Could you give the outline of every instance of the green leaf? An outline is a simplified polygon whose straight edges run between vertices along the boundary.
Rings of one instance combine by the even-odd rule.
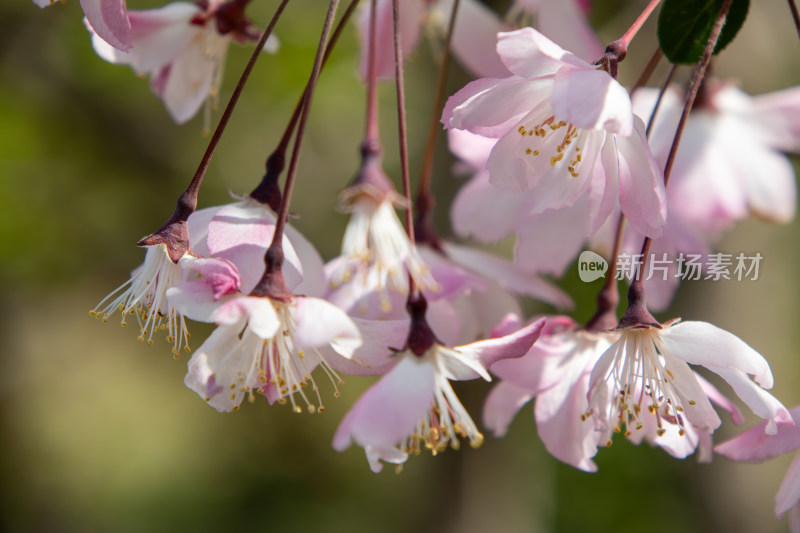
[[[658,34],[659,44],[664,54],[672,63],[687,64],[697,63],[701,58],[724,0],[664,0],[658,20]],[[726,20],[714,51],[716,55],[733,40],[746,19],[749,8],[749,0],[732,0]]]

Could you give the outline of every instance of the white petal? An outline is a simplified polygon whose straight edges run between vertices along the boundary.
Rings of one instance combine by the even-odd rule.
[[[331,344],[336,351],[342,355],[349,356],[361,345],[361,336],[357,327],[354,323],[341,309],[322,299],[310,297],[299,297],[295,299],[296,315],[294,338],[298,348],[313,348]]]
[[[658,337],[663,345],[660,349],[691,364],[701,365],[708,368],[715,367],[737,370],[751,374],[762,387],[769,389],[773,384],[773,378],[767,362],[761,355],[736,336],[709,323],[693,321],[686,321],[661,330]]]
[[[525,389],[513,385],[504,381],[494,386],[487,397],[483,409],[483,423],[496,437],[500,438],[506,435],[509,426],[519,410],[533,398],[533,394]]]

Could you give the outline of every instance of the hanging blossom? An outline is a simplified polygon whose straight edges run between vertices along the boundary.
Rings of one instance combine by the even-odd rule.
[[[109,45],[94,25],[92,19],[87,18],[87,26],[91,33],[94,48],[100,57],[112,63],[129,65],[137,74],[149,76],[151,89],[164,103],[171,117],[178,123],[184,123],[193,117],[205,102],[211,102],[215,105],[222,79],[224,61],[231,38],[243,43],[258,40],[259,33],[244,16],[244,10],[249,0],[212,0],[195,3],[174,2],[157,9],[128,12],[131,46],[128,50]],[[271,35],[264,49],[274,50],[277,42]]]
[[[241,283],[235,263],[224,259],[207,259],[185,258],[180,262],[184,281],[168,291],[169,301],[185,316],[194,320],[217,323],[218,327],[198,349],[189,361],[185,384],[219,412],[237,411],[246,394],[252,401],[257,393],[266,396],[270,402],[286,403],[287,396],[295,412],[303,412],[303,405],[310,412],[325,411],[320,392],[311,372],[320,365],[333,383],[335,397],[339,395],[338,386],[343,381],[328,364],[321,350],[329,348],[342,357],[349,357],[361,343],[359,330],[346,314],[331,304],[319,298],[296,296],[286,300],[259,296],[246,296],[240,291]]]
[[[512,420],[521,408],[535,397],[536,401],[534,411],[538,434],[549,453],[558,459],[584,471],[593,472],[598,468],[592,459],[597,451],[599,434],[585,419],[584,415],[588,408],[587,393],[591,368],[601,355],[619,336],[614,332],[590,332],[578,329],[576,324],[567,317],[548,317],[546,326],[535,345],[521,358],[498,361],[489,370],[502,380],[495,385],[486,400],[483,412],[484,423],[498,437],[504,437]],[[494,334],[516,326],[512,319],[498,327]]]
[[[784,424],[779,426],[777,433],[769,436],[766,431],[766,421],[758,425],[732,439],[724,442],[715,447],[715,452],[735,461],[750,462],[761,462],[800,449],[800,426]],[[781,519],[785,512],[789,512],[789,522],[792,533],[800,533],[800,454],[797,454],[789,467],[777,493],[775,503],[775,513],[777,518]],[[800,419],[800,407],[796,407],[790,410],[791,417]]]
[[[461,0],[451,44],[452,53],[466,69],[479,76],[504,76],[509,73],[493,51],[497,33],[507,28],[491,9],[477,0]],[[454,0],[404,0],[399,7],[399,24],[401,49],[404,57],[408,57],[416,50],[424,30],[431,34],[435,43],[446,35]],[[394,78],[395,64],[393,44],[393,15],[392,0],[378,0],[376,14],[377,27],[376,72],[380,78]],[[370,12],[367,1],[360,13],[358,23],[361,51],[360,71],[362,79],[366,79]]]
[[[511,6],[506,18],[517,21],[519,26],[533,26],[543,34],[562,47],[571,51],[577,56],[587,61],[592,61],[603,54],[605,47],[586,19],[591,9],[589,0],[515,0]],[[535,18],[535,24],[531,24],[531,18]]]
[[[113,47],[124,52],[128,51],[132,48],[131,28],[125,0],[81,0],[81,6],[89,24],[100,38]],[[32,0],[40,7],[46,7],[54,4],[56,0]],[[66,0],[60,0],[63,4]]]
[[[744,403],[757,415],[768,420],[764,432],[775,435],[780,424],[792,424],[792,418],[784,406],[764,389],[772,388],[773,378],[768,364],[762,356],[736,336],[705,322],[681,322],[675,319],[660,326],[643,324],[618,328],[619,338],[598,360],[591,372],[588,395],[589,407],[584,416],[593,419],[595,428],[610,445],[612,432],[624,431],[631,435],[643,430],[654,431],[656,439],[675,432],[684,438],[691,429],[710,436],[721,422],[711,405],[709,396],[688,364],[702,365],[724,379]],[[755,383],[748,375],[755,377]]]
[[[351,214],[342,243],[341,255],[328,263],[325,268],[329,289],[326,298],[352,314],[359,314],[364,318],[397,317],[398,307],[392,293],[399,295],[403,301],[408,290],[408,275],[412,277],[420,289],[438,292],[441,288],[432,276],[429,268],[420,257],[418,251],[411,243],[404,228],[396,214],[395,205],[404,205],[405,201],[398,195],[390,181],[381,168],[379,150],[373,146],[365,146],[362,166],[353,183],[342,191],[340,209]]]
[[[592,370],[600,358],[621,335],[615,330],[593,331],[578,328],[572,320],[566,317],[548,317],[547,325],[537,342],[523,358],[499,361],[489,370],[501,379],[488,396],[484,408],[484,422],[498,438],[505,435],[514,416],[527,403],[535,398],[534,413],[538,433],[547,450],[556,458],[581,470],[594,473],[598,468],[593,460],[598,448],[608,444],[607,435],[597,430],[586,413],[589,409],[588,394]],[[625,436],[636,445],[645,440],[677,458],[684,458],[698,450],[698,460],[704,462],[711,461],[711,435],[687,425],[682,436],[679,427],[662,423],[660,427],[657,412],[642,411],[640,415],[641,426],[636,431],[626,431]],[[700,375],[695,375],[699,385],[713,403],[731,413],[734,422],[742,423],[741,412],[721,393]],[[516,327],[513,321],[498,327],[494,334],[500,333],[509,327]]]
[[[531,190],[530,214],[572,206],[582,197],[586,197],[589,234],[595,233],[618,203],[633,227],[651,237],[659,237],[666,218],[666,201],[661,173],[647,146],[642,121],[632,113],[631,102],[625,89],[605,71],[565,51],[534,29],[524,29],[498,35],[497,52],[512,75],[505,78],[476,80],[448,99],[441,121],[449,128],[465,129],[481,135],[500,138],[491,151],[487,164],[492,184],[518,191]]]
[[[510,335],[451,348],[433,340],[421,343],[424,347],[411,346],[390,356],[394,363],[392,368],[363,394],[340,423],[333,440],[333,447],[338,451],[344,451],[353,443],[363,447],[372,471],[378,473],[382,468],[381,461],[402,465],[411,453],[416,454],[427,448],[434,456],[450,446],[456,449],[460,447],[460,439],[468,439],[473,448],[480,446],[484,438],[452,389],[451,380],[483,379],[492,380],[486,369],[497,360],[524,355],[535,341],[545,322],[540,320]],[[409,336],[409,344],[413,343],[414,325]],[[427,328],[427,337],[432,338],[432,332]]]
[[[139,327],[138,341],[152,345],[155,332],[167,330],[167,341],[173,345],[172,351],[176,359],[182,348],[189,352],[189,334],[184,318],[166,298],[166,291],[180,282],[180,268],[177,262],[182,258],[192,256],[189,251],[176,253],[177,257],[172,257],[166,242],[149,245],[139,242],[147,248],[144,263],[132,272],[129,280],[107,296],[90,311],[90,315],[107,322],[110,316],[119,310],[121,317],[121,326],[127,326],[127,320],[131,315],[135,316]]]
[[[682,142],[677,153],[670,180],[669,197],[672,214],[696,227],[708,241],[713,242],[735,222],[750,216],[771,222],[786,223],[794,218],[797,200],[796,180],[793,166],[783,152],[800,153],[800,86],[752,97],[733,85],[712,78],[705,81],[703,90],[687,121]],[[683,106],[683,94],[673,86],[665,95],[655,117],[651,138],[651,148],[658,161],[665,162]],[[634,110],[642,116],[649,116],[655,104],[657,89],[642,88],[633,94]]]

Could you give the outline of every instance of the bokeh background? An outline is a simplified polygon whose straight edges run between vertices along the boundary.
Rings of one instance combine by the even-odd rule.
[[[126,68],[107,64],[94,55],[77,0],[41,10],[28,0],[0,2],[0,530],[12,532],[148,532],[244,530],[355,532],[590,531],[787,531],[788,525],[773,518],[773,499],[791,456],[758,465],[733,464],[722,457],[702,466],[692,458],[680,461],[646,445],[635,447],[621,439],[598,453],[599,474],[584,474],[549,457],[537,437],[530,407],[521,411],[505,440],[488,436],[483,448],[413,458],[398,476],[389,467],[380,475],[371,474],[360,448],[337,454],[329,445],[337,423],[370,380],[349,378],[340,399],[330,402],[324,415],[297,415],[261,400],[235,414],[218,414],[182,385],[187,357],[174,361],[165,342],[151,347],[137,343],[134,330],[91,320],[87,311],[124,280],[145,255],[133,243],[160,226],[193,173],[207,143],[202,117],[176,127],[143,81]],[[696,282],[683,285],[672,311],[659,317],[707,320],[737,334],[767,357],[777,378],[774,393],[789,407],[800,404],[797,223],[779,227],[753,221],[739,225],[719,247],[724,251],[763,254],[761,277],[757,282]],[[261,58],[212,163],[200,197],[202,207],[230,202],[229,192],[248,193],[261,177],[265,158],[278,139],[310,69],[325,2],[292,1],[276,30],[282,44],[279,54]],[[314,103],[293,210],[300,215],[294,224],[313,240],[326,260],[337,254],[347,217],[335,211],[336,194],[354,175],[363,120],[363,90],[355,73],[357,42],[350,27],[324,73]],[[753,95],[800,84],[799,42],[785,1],[755,1],[740,37],[713,63],[715,75],[734,78]],[[409,65],[407,84],[412,172],[418,171],[437,72],[429,46],[423,46]],[[621,34],[647,2],[609,0],[596,3],[592,20],[609,43]],[[380,94],[387,171],[398,177],[394,91],[387,85]],[[461,182],[450,173],[451,159],[443,149],[437,157],[438,227],[448,235],[447,204]],[[621,66],[621,80],[630,84],[655,48],[654,25],[649,22]],[[596,287],[580,283],[573,269],[561,284],[577,296],[580,319],[589,317]],[[230,50],[221,100],[224,104],[250,51],[235,45]],[[463,383],[456,389],[477,421],[488,384]],[[249,13],[262,27],[277,1],[256,0]],[[739,432],[724,414],[717,441]],[[454,67],[450,94],[469,79]],[[210,329],[195,325],[193,343],[196,348]],[[157,6],[158,2],[129,0],[129,10]],[[502,11],[507,1],[491,4]]]

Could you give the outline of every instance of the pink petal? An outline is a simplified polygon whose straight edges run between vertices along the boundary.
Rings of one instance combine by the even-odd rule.
[[[553,76],[565,63],[577,67],[592,68],[585,62],[564,50],[539,32],[531,28],[524,28],[513,32],[502,33],[498,34],[497,51],[506,67],[515,75],[527,78],[536,78],[544,76]]]
[[[798,505],[798,501],[800,501],[800,461],[800,453],[793,460],[783,480],[776,496],[775,514],[780,519],[784,513],[790,509]],[[797,523],[792,524],[793,529],[797,527]],[[793,519],[797,518],[793,512]]]
[[[561,308],[571,308],[572,302],[568,295],[553,285],[536,276],[521,271],[512,263],[479,250],[457,245],[450,243],[442,243],[443,247],[450,258],[455,262],[482,275],[485,279],[496,280],[500,286],[518,294],[526,295]]]
[[[331,344],[335,351],[345,356],[351,356],[353,351],[361,345],[361,336],[357,327],[354,323],[341,309],[322,299],[310,297],[297,297],[295,301],[295,324],[294,339],[298,348],[307,349],[319,347]]]
[[[556,458],[579,469],[589,472],[597,472],[597,467],[592,458],[597,452],[597,448],[601,433],[595,431],[591,422],[582,418],[588,409],[587,397],[589,377],[584,360],[569,363],[569,373],[555,386],[539,394],[534,409],[538,433],[547,450]]]
[[[561,68],[555,75],[552,96],[553,113],[557,120],[563,120],[583,129],[603,130],[624,136],[630,136],[633,130],[633,122],[632,105],[627,91],[606,72],[587,65],[585,68]]]
[[[800,449],[800,424],[778,424],[776,434],[772,435],[767,434],[766,429],[769,421],[764,421],[735,437],[716,446],[715,452],[735,461],[752,462],[759,462]],[[792,408],[789,413],[792,418],[797,417],[800,421],[800,406]]]
[[[376,71],[379,78],[394,78],[395,68],[393,37],[393,9],[391,0],[379,0],[377,4],[376,19]],[[408,57],[412,53],[419,43],[421,26],[425,16],[425,6],[423,0],[406,0],[400,5],[399,14],[399,27],[401,38],[401,49],[404,57]],[[370,13],[369,4],[365,4],[358,17],[357,25],[361,51],[359,70],[362,80],[367,80],[367,67],[369,36],[369,27]]]
[[[220,209],[209,224],[208,247],[212,255],[230,260],[238,267],[241,279],[242,293],[249,294],[261,278],[265,269],[264,254],[271,243],[274,232],[274,216],[266,208],[236,202]],[[282,245],[285,257],[283,273],[290,290],[302,281],[302,269],[299,259],[285,233]]]
[[[451,206],[450,211],[451,220],[455,231],[462,237],[473,237],[481,242],[488,243],[498,242],[511,234],[521,223],[521,216],[526,204],[526,196],[507,189],[502,189],[489,184],[489,174],[486,170],[477,174],[459,190]],[[449,130],[454,133],[462,130]]]
[[[571,207],[549,210],[529,219],[519,227],[517,244],[515,251],[515,263],[526,271],[546,273],[561,277],[566,269],[576,258],[585,240],[586,232],[586,199],[584,197],[577,200]]]
[[[617,135],[613,136],[619,156],[620,204],[622,210],[630,222],[632,227],[644,235],[654,238],[661,236],[667,213],[666,193],[664,188],[663,175],[649,150],[642,122],[637,116],[634,121],[635,131],[628,137]]]
[[[497,140],[496,138],[479,135],[464,130],[454,129],[448,130],[448,147],[453,154],[470,165],[476,170],[485,170],[486,162],[492,149]]]
[[[739,424],[743,423],[744,419],[738,407],[734,404],[713,385],[700,375],[695,373],[695,377],[710,401],[717,406],[730,413],[733,421],[735,424]]]
[[[574,0],[552,0],[540,2],[537,12],[537,26],[548,37],[583,60],[590,62],[600,58],[604,52],[604,46],[589,24],[584,13]]]
[[[516,358],[526,354],[538,337],[545,324],[545,319],[539,319],[514,333],[502,337],[480,341],[459,347],[460,348],[477,354],[484,368],[488,368],[501,359]]]
[[[190,216],[187,221],[190,243],[190,245],[195,254],[201,257],[210,257],[211,255],[207,242],[209,225],[216,213],[225,206],[214,206],[194,211]]]
[[[504,381],[494,386],[487,397],[483,409],[483,418],[484,424],[496,437],[500,438],[505,436],[513,419],[522,407],[533,398],[533,393]]]
[[[242,296],[231,300],[220,307],[216,315],[216,322],[221,325],[233,325],[246,317],[249,330],[262,339],[273,338],[280,328],[281,324],[276,312],[269,298],[251,297]]]
[[[462,0],[460,4],[451,45],[453,53],[465,68],[478,77],[502,77],[510,75],[496,52],[497,33],[504,29],[504,25],[494,11],[477,0]],[[453,0],[439,1],[432,16],[442,19],[443,27],[449,23]]]
[[[433,366],[412,355],[404,354],[396,366],[388,373],[364,392],[344,418],[337,429],[333,441],[333,448],[341,452],[354,442],[363,447],[371,446],[377,448],[394,447],[411,434],[430,408],[434,399],[435,371]]]
[[[360,376],[384,375],[396,364],[396,352],[404,347],[408,334],[409,323],[408,319],[398,320],[387,320],[375,321],[352,318],[361,334],[362,344],[347,357],[337,354],[336,358],[326,357],[326,361],[338,372],[349,375]]]
[[[131,24],[128,17],[125,0],[81,0],[81,5],[89,23],[98,36],[114,47],[124,52],[130,51],[132,45],[131,36]]]
[[[486,78],[477,80],[470,83],[448,99],[442,117],[443,124],[448,128],[466,129],[475,133],[488,136],[499,136],[505,133],[534,107],[547,100],[552,90],[552,81],[548,79],[530,80],[513,76],[500,79]]]

